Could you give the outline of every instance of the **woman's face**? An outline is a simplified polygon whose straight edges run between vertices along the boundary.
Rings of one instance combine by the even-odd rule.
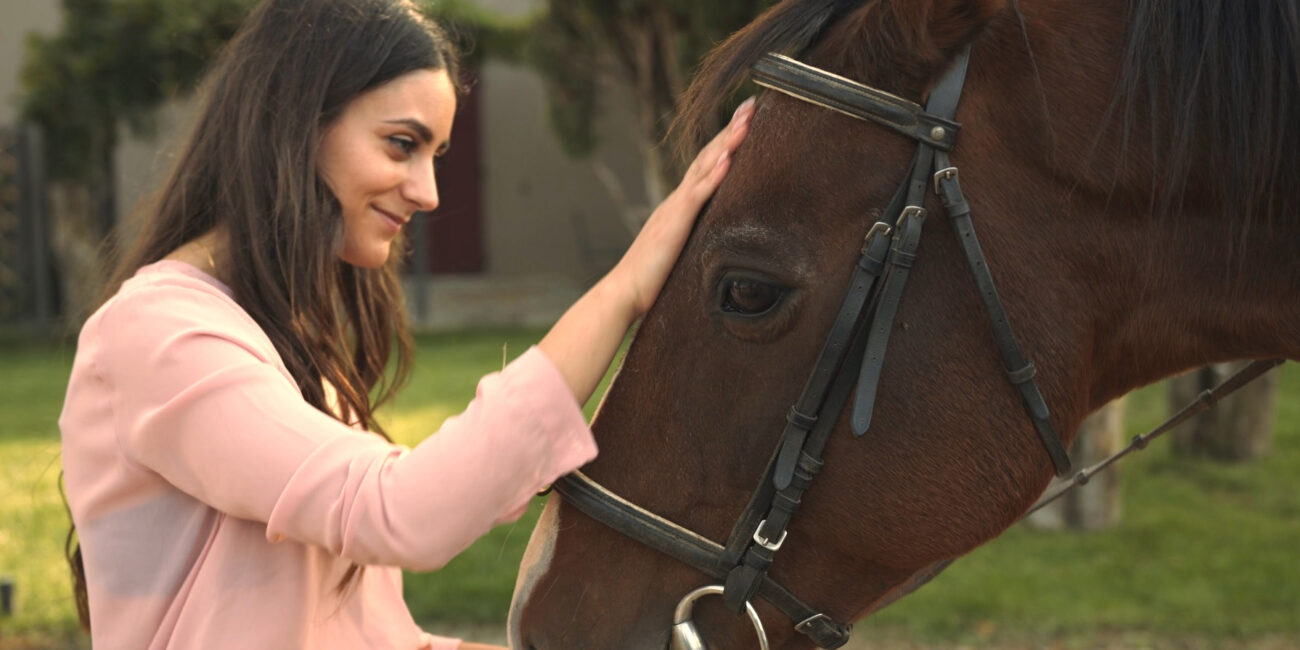
[[[455,90],[445,70],[419,70],[402,75],[353,99],[323,133],[319,158],[319,173],[342,206],[343,240],[339,256],[344,261],[359,267],[376,268],[387,262],[392,241],[417,211],[432,211],[440,204],[435,179],[434,160],[447,150],[456,104]]]

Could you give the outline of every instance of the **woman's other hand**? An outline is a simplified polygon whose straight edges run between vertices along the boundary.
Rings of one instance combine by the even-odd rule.
[[[750,98],[737,109],[730,124],[702,149],[688,169],[679,185],[651,215],[634,241],[607,279],[617,284],[628,298],[635,318],[644,315],[654,303],[680,253],[703,206],[715,192],[730,168],[731,155],[744,140],[754,113],[754,99]]]

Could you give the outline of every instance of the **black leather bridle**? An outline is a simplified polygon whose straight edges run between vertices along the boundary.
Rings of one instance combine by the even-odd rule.
[[[796,629],[822,648],[839,648],[848,641],[850,628],[805,603],[766,575],[805,493],[823,465],[821,454],[856,385],[851,421],[854,436],[863,436],[870,425],[877,387],[891,330],[911,267],[914,263],[926,214],[923,203],[931,187],[941,199],[960,242],[999,346],[1010,382],[1014,385],[1058,476],[1070,472],[1070,460],[1050,420],[1048,408],[1036,383],[1034,365],[1026,358],[1010,325],[976,236],[969,206],[962,193],[957,169],[947,155],[955,145],[961,127],[954,119],[964,82],[970,54],[963,50],[933,89],[926,107],[778,54],[767,54],[752,68],[755,83],[795,98],[890,128],[918,142],[910,172],[882,216],[868,231],[847,292],[803,392],[790,411],[781,437],[763,478],[723,546],[629,502],[578,472],[562,478],[553,486],[567,502],[594,519],[654,549],[675,558],[725,583],[723,598],[730,609],[741,613],[755,597],[762,597],[794,621]]]

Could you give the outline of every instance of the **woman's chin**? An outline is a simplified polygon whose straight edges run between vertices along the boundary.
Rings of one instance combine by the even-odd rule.
[[[388,243],[384,244],[366,247],[360,250],[353,250],[349,247],[342,251],[339,256],[342,261],[357,267],[371,269],[378,269],[387,263],[391,247]]]

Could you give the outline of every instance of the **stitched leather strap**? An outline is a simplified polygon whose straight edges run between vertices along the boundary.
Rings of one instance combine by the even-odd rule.
[[[724,579],[733,566],[725,557],[724,547],[673,522],[648,511],[620,497],[578,471],[557,479],[553,488],[571,505],[606,526],[644,545],[685,563],[715,579]],[[758,593],[796,623],[815,619],[804,633],[821,647],[831,649],[841,647],[849,640],[849,627],[835,622],[831,618],[809,606],[780,585],[764,576],[759,584]]]
[[[945,205],[975,282],[979,295],[992,324],[992,329],[1001,352],[1009,380],[1016,389],[1039,438],[1045,449],[1058,476],[1068,473],[1071,467],[1070,459],[1050,418],[1050,411],[1035,381],[1033,364],[1027,359],[1013,330],[978,240],[971,216],[971,209],[961,190],[958,171],[951,165],[946,153],[940,152],[936,157],[935,167],[939,170],[935,177],[936,189]]]
[[[756,84],[790,95],[798,99],[857,118],[871,121],[939,149],[948,150],[955,146],[960,126],[939,112],[926,110],[916,103],[832,73],[813,67],[780,54],[767,53],[753,66],[753,79]]]

